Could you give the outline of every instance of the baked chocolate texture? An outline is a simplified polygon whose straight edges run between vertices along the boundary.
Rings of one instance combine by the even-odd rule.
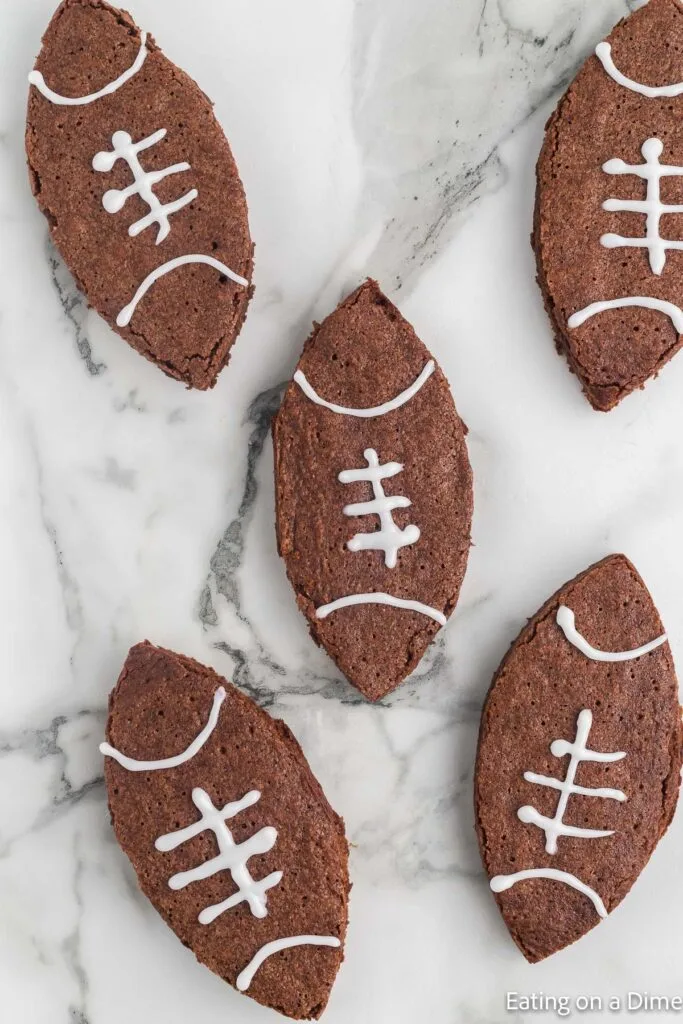
[[[347,595],[379,591],[429,606],[448,617],[455,608],[469,553],[472,509],[472,480],[465,439],[466,429],[456,411],[446,377],[438,366],[410,401],[387,413],[366,418],[336,413],[311,401],[296,381],[289,383],[273,427],[275,459],[277,541],[299,607],[306,617],[314,640],[326,650],[347,678],[370,700],[377,700],[393,689],[414,669],[440,626],[436,620],[417,611],[369,603],[341,608],[320,619],[315,609]],[[415,332],[374,281],[368,280],[345,300],[309,337],[297,367],[319,396],[332,403],[356,409],[374,408],[394,398],[415,382],[432,357]],[[391,511],[397,528],[413,524],[420,530],[419,540],[398,550],[395,568],[387,567],[383,550],[350,551],[346,544],[357,534],[370,534],[380,528],[378,514],[345,514],[345,506],[374,499],[371,482],[340,482],[339,472],[366,466],[365,450],[375,449],[380,463],[399,462],[402,471],[381,481],[386,496],[403,495],[411,504]]]
[[[606,72],[596,54],[589,57],[548,122],[537,170],[537,195],[532,243],[536,253],[538,277],[558,347],[580,380],[585,395],[596,410],[607,411],[656,373],[679,350],[682,340],[669,317],[658,311],[636,307],[612,309],[594,316],[570,330],[567,318],[594,302],[630,296],[655,297],[681,306],[683,283],[683,252],[668,250],[661,277],[651,271],[646,248],[605,248],[599,240],[605,232],[642,238],[645,234],[645,213],[603,210],[602,203],[610,197],[631,201],[646,199],[646,182],[632,174],[608,174],[602,169],[605,162],[617,158],[635,166],[643,163],[641,148],[646,139],[657,137],[664,145],[660,163],[683,166],[683,137],[679,129],[683,115],[683,97],[648,98],[618,84]],[[650,87],[683,82],[683,6],[676,0],[653,0],[618,24],[608,39],[614,64],[625,75]],[[683,204],[683,178],[669,176],[661,181],[661,195],[664,203]],[[666,214],[661,218],[660,233],[666,239],[683,240],[683,214]]]
[[[591,661],[565,638],[555,619],[560,603],[574,611],[577,629],[594,647],[607,651],[630,651],[662,635],[664,629],[648,591],[632,564],[622,555],[613,555],[594,565],[555,594],[522,630],[495,676],[483,710],[475,774],[475,815],[480,848],[488,878],[534,868],[555,868],[573,875],[598,893],[608,913],[627,895],[672,819],[678,796],[681,765],[681,714],[675,670],[668,642],[642,657],[622,662]],[[495,897],[513,939],[529,962],[537,962],[577,940],[601,920],[588,896],[556,880],[534,878],[520,881]],[[567,825],[613,831],[612,835],[596,838],[559,835],[556,854],[546,853],[544,830],[517,817],[518,808],[530,805],[551,819],[556,813],[559,791],[524,779],[524,771],[565,779],[570,758],[553,756],[549,746],[556,739],[574,741],[580,711],[590,709],[593,719],[586,746],[596,752],[625,752],[625,758],[608,763],[581,761],[574,780],[578,786],[615,788],[625,793],[626,801],[575,794],[569,797],[563,820]]]
[[[26,147],[32,190],[49,223],[52,240],[91,305],[130,345],[169,375],[199,390],[213,387],[243,323],[251,291],[210,266],[196,263],[176,268],[154,283],[138,304],[128,326],[118,327],[115,321],[148,274],[167,261],[188,254],[203,254],[218,260],[244,279],[251,280],[253,246],[250,238],[245,195],[230,148],[207,97],[188,75],[169,61],[148,34],[146,58],[137,73],[114,92],[86,105],[66,106],[52,103],[32,84],[28,99]],[[45,33],[36,68],[53,91],[71,97],[90,95],[114,80],[133,64],[140,50],[141,34],[129,15],[99,0],[65,0],[55,13]],[[137,155],[145,171],[161,170],[188,161],[190,169],[168,175],[152,186],[160,203],[170,203],[196,188],[197,198],[169,216],[170,234],[157,245],[156,223],[131,238],[127,229],[151,210],[138,194],[131,195],[118,213],[107,213],[102,204],[104,193],[133,184],[131,168],[120,158],[106,174],[92,168],[94,154],[112,150],[112,134],[123,130],[136,143],[165,128],[166,136]]]
[[[191,659],[145,643],[132,647],[110,700],[106,737],[111,746],[138,760],[164,759],[186,749],[206,724],[218,686],[228,691],[212,734],[194,757],[177,767],[152,771],[128,771],[111,757],[105,757],[105,777],[112,822],[117,839],[135,869],[141,889],[174,932],[203,964],[234,986],[238,975],[265,944],[282,936],[315,935],[338,937],[342,947],[302,945],[270,955],[257,971],[246,994],[293,1019],[317,1018],[325,1007],[341,961],[347,923],[348,879],[348,849],[342,819],[331,809],[294,736],[283,722],[272,718],[213,671]],[[197,921],[202,909],[227,899],[237,888],[226,869],[175,892],[168,886],[170,876],[196,867],[219,853],[213,832],[205,831],[167,853],[155,850],[156,838],[197,822],[200,816],[190,797],[195,786],[204,789],[217,808],[241,799],[254,789],[261,792],[260,800],[227,821],[238,844],[265,827],[275,827],[278,838],[269,853],[249,857],[248,869],[257,881],[276,871],[283,871],[282,880],[267,891],[267,917],[254,917],[245,901],[227,910],[208,925]]]

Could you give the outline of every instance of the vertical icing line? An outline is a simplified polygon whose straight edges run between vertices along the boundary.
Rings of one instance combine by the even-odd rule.
[[[304,935],[299,935],[274,940],[261,947],[249,963],[238,976],[235,983],[238,990],[243,992],[248,989],[255,974],[266,959],[272,955],[283,950],[297,946],[304,945],[326,946],[335,948],[340,947],[341,941],[336,936]]]
[[[117,78],[96,92],[80,97],[67,97],[55,92],[47,85],[41,72],[33,69],[28,76],[29,83],[35,86],[42,95],[54,104],[66,106],[73,106],[89,104],[107,95],[114,93],[139,71],[142,66],[147,55],[146,43],[147,33],[143,31],[140,37],[140,48],[132,65]]]
[[[129,198],[136,195],[148,206],[150,212],[129,226],[128,233],[133,238],[155,222],[158,226],[157,245],[167,237],[171,229],[169,216],[177,212],[193,201],[199,194],[196,188],[190,189],[181,197],[166,203],[161,202],[154,191],[154,186],[169,176],[192,169],[191,165],[185,161],[147,172],[140,163],[138,154],[154,146],[166,136],[167,130],[162,128],[134,143],[130,134],[121,130],[115,131],[111,137],[112,149],[97,152],[92,160],[92,168],[101,173],[109,173],[119,159],[124,161],[133,175],[133,182],[122,189],[110,189],[102,196],[102,205],[109,214],[114,214],[122,210]]]
[[[367,468],[345,470],[339,473],[338,478],[341,483],[370,482],[373,492],[373,500],[346,504],[343,509],[344,515],[354,517],[370,515],[378,515],[381,529],[356,534],[345,544],[352,553],[364,550],[380,550],[384,553],[385,565],[389,568],[395,568],[398,551],[405,546],[415,544],[420,536],[420,529],[412,523],[401,530],[393,520],[393,511],[410,507],[412,503],[407,497],[400,495],[386,495],[381,482],[402,472],[404,465],[394,462],[380,464],[376,449],[369,448],[364,451]]]
[[[556,621],[568,641],[589,659],[604,662],[621,662],[635,659],[651,652],[666,642],[668,638],[666,633],[640,647],[626,651],[614,652],[599,650],[593,647],[576,629],[574,612],[565,605],[559,605],[556,616]]]
[[[200,863],[197,867],[174,874],[168,879],[168,886],[175,891],[224,871],[228,870],[238,891],[221,902],[204,908],[197,918],[202,925],[210,924],[224,912],[246,901],[254,918],[267,917],[267,891],[282,880],[282,871],[275,871],[259,881],[252,877],[248,864],[250,858],[268,853],[276,843],[278,834],[274,827],[265,826],[242,842],[237,842],[226,822],[260,801],[261,793],[257,790],[250,791],[237,801],[231,802],[220,808],[215,807],[209,795],[201,788],[195,787],[192,792],[192,801],[201,814],[200,819],[187,826],[156,838],[155,848],[162,852],[169,852],[208,830],[213,833],[219,852],[215,857]]]
[[[214,729],[217,723],[221,706],[226,696],[226,690],[221,686],[215,691],[212,708],[206,725],[185,750],[179,754],[164,759],[147,761],[134,759],[125,755],[106,742],[100,744],[99,749],[102,754],[113,758],[127,770],[136,772],[167,769],[176,767],[194,757],[207,741]]]
[[[664,203],[661,196],[661,181],[667,177],[683,177],[683,167],[677,165],[660,163],[660,158],[664,150],[664,144],[658,137],[654,136],[645,140],[641,148],[643,162],[639,164],[628,164],[620,158],[610,159],[603,164],[602,169],[606,174],[636,176],[646,182],[646,199],[631,200],[611,197],[603,202],[602,207],[605,211],[645,214],[645,234],[640,236],[625,236],[612,232],[601,235],[600,243],[607,248],[647,248],[651,272],[659,277],[664,270],[668,250],[679,251],[683,248],[683,241],[664,238],[660,232],[661,218],[668,215],[683,213],[683,205]]]
[[[589,749],[587,743],[593,720],[591,709],[583,709],[578,716],[575,738],[573,742],[554,740],[549,748],[555,758],[571,757],[564,780],[526,771],[523,778],[530,783],[559,790],[559,798],[553,819],[541,814],[532,805],[524,805],[518,809],[517,816],[522,822],[533,824],[544,831],[546,839],[546,852],[552,855],[557,854],[558,838],[562,836],[589,838],[600,838],[612,835],[613,830],[599,830],[565,824],[564,817],[571,796],[577,794],[605,799],[612,799],[622,802],[628,798],[622,791],[606,787],[592,788],[575,785],[575,778],[579,765],[584,762],[611,763],[619,761],[626,757],[626,752],[602,752]]]

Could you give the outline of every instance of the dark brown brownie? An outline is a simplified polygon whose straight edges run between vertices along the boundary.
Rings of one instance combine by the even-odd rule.
[[[233,985],[252,958],[266,943],[284,936],[315,935],[339,938],[341,947],[301,945],[270,955],[256,972],[246,994],[294,1019],[317,1018],[325,1007],[343,955],[348,899],[348,849],[342,819],[331,809],[294,736],[282,722],[273,719],[213,671],[184,656],[144,643],[132,647],[109,702],[107,742],[129,757],[144,760],[165,759],[186,749],[208,723],[215,693],[221,685],[227,693],[214,730],[196,754],[179,766],[160,770],[130,771],[110,756],[105,757],[105,776],[112,822],[119,843],[133,864],[141,888],[178,937],[206,966]],[[200,924],[197,917],[205,907],[221,902],[238,890],[227,869],[175,891],[169,887],[170,876],[196,867],[219,853],[215,836],[208,830],[165,853],[154,848],[157,838],[185,827],[201,819],[191,796],[195,786],[204,790],[218,809],[257,789],[260,799],[228,820],[235,842],[242,843],[263,828],[276,828],[278,837],[269,852],[250,857],[246,866],[256,881],[280,870],[283,878],[267,891],[267,917],[254,916],[245,901],[223,912],[213,923]]]
[[[170,376],[202,390],[213,386],[244,320],[252,288],[234,282],[210,265],[195,263],[172,270],[152,285],[133,313],[129,326],[118,327],[115,321],[149,273],[170,260],[188,254],[203,254],[221,262],[242,278],[251,280],[253,247],[250,238],[245,195],[229,145],[213,113],[212,104],[188,75],[170,62],[148,34],[147,55],[139,70],[116,91],[88,104],[69,106],[53,103],[32,84],[28,101],[26,147],[32,190],[49,223],[52,239],[90,303],[120,335]],[[36,67],[51,90],[72,98],[97,92],[133,65],[141,46],[141,34],[128,14],[98,0],[64,0],[47,28]],[[138,194],[129,197],[119,212],[109,213],[101,205],[107,190],[125,188],[134,181],[130,166],[121,158],[106,173],[92,168],[94,155],[112,150],[112,134],[123,130],[136,143],[165,128],[167,135],[138,154],[144,171],[162,170],[176,163],[189,162],[191,169],[172,174],[152,186],[162,204],[177,200],[193,188],[199,191],[195,199],[169,217],[170,233],[158,245],[156,223],[130,238],[128,228],[151,210]]]
[[[682,733],[677,680],[668,642],[637,658],[620,662],[593,661],[566,639],[555,618],[560,604],[575,613],[576,628],[594,648],[612,652],[633,650],[663,635],[663,626],[648,591],[632,564],[622,555],[613,555],[598,563],[566,585],[534,616],[516,640],[495,676],[483,710],[475,776],[475,810],[480,850],[489,879],[533,868],[554,868],[571,874],[596,891],[608,913],[615,908],[631,888],[669,824],[675,810],[680,782]],[[496,897],[508,930],[528,961],[537,962],[580,938],[601,920],[591,900],[581,892],[556,880],[533,878],[519,881]],[[618,789],[627,799],[571,794],[562,820],[571,826],[614,831],[609,837],[559,836],[556,854],[546,852],[544,829],[518,818],[519,807],[531,806],[550,819],[557,813],[559,791],[523,778],[526,771],[564,780],[570,758],[551,753],[550,744],[557,740],[575,741],[579,714],[586,709],[593,714],[586,747],[597,752],[625,752],[625,758],[609,762],[580,761],[575,780],[579,786]]]
[[[341,608],[319,619],[318,608],[347,595],[378,591],[426,605],[448,618],[456,604],[469,553],[472,509],[472,481],[465,440],[466,429],[457,414],[447,380],[438,366],[410,400],[384,415],[367,418],[339,414],[310,400],[296,381],[290,382],[274,424],[277,538],[300,609],[307,617],[314,640],[324,647],[350,681],[370,700],[377,700],[397,686],[418,663],[440,624],[419,611],[373,604]],[[309,337],[297,369],[321,397],[335,404],[360,409],[373,408],[392,399],[415,382],[433,357],[374,281],[367,281],[344,301]],[[403,468],[398,474],[381,480],[385,494],[408,497],[411,506],[392,511],[394,524],[402,529],[413,523],[420,531],[419,540],[399,549],[395,568],[387,567],[382,550],[349,551],[347,544],[355,534],[370,534],[380,528],[378,514],[347,515],[344,507],[373,499],[370,482],[340,482],[339,472],[367,467],[365,449],[374,449],[381,464],[397,461]]]
[[[603,210],[602,203],[610,197],[629,201],[645,199],[646,182],[631,174],[610,174],[601,169],[607,160],[620,159],[631,165],[643,164],[642,144],[654,136],[664,143],[660,163],[683,166],[683,135],[679,129],[683,115],[683,96],[651,98],[618,84],[604,68],[597,55],[591,55],[549,119],[537,170],[537,196],[532,241],[537,260],[538,279],[555,333],[558,350],[565,353],[594,409],[607,411],[654,374],[678,351],[682,340],[672,320],[662,312],[639,307],[611,309],[593,316],[578,327],[569,328],[568,317],[595,302],[640,295],[671,302],[680,308],[683,283],[683,252],[669,250],[661,277],[651,271],[646,248],[605,248],[600,241],[602,234],[642,237],[646,234],[644,213]],[[676,0],[653,0],[619,24],[608,38],[615,67],[627,77],[651,87],[683,82],[683,6]],[[664,203],[683,204],[683,177],[664,178],[660,187]],[[683,214],[667,214],[661,218],[661,235],[668,239],[683,240]]]

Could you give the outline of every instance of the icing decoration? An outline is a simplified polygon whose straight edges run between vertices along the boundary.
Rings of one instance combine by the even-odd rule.
[[[277,952],[300,945],[310,945],[338,947],[342,944],[337,937],[329,936],[298,935],[274,940],[264,945],[255,955],[249,963],[236,978],[236,986],[239,991],[243,992],[248,989],[255,974],[266,959]]]
[[[592,711],[585,709],[578,714],[576,737],[573,743],[563,740],[554,740],[549,747],[554,757],[561,758],[569,754],[570,760],[564,780],[524,771],[524,779],[531,783],[556,789],[560,794],[554,818],[549,818],[539,813],[534,807],[526,805],[519,808],[517,815],[522,822],[534,824],[545,832],[546,840],[545,851],[552,855],[557,853],[558,837],[563,836],[586,838],[598,838],[612,835],[614,831],[591,829],[564,824],[563,819],[570,797],[576,794],[626,802],[626,795],[620,790],[605,788],[591,788],[574,785],[574,781],[578,765],[584,761],[611,763],[627,757],[625,752],[602,753],[590,750],[586,746],[592,723]]]
[[[630,212],[646,214],[646,229],[644,237],[623,236],[612,233],[601,235],[601,244],[607,248],[632,247],[648,249],[650,268],[655,275],[661,275],[665,265],[667,250],[683,250],[683,240],[663,240],[659,231],[662,215],[683,213],[683,205],[662,203],[660,195],[660,182],[663,177],[683,176],[683,167],[672,165],[663,165],[658,162],[664,147],[660,139],[654,137],[646,140],[641,147],[644,163],[637,165],[626,164],[622,159],[610,159],[601,167],[605,173],[612,175],[634,175],[645,180],[647,184],[645,200],[626,200],[609,198],[602,205],[604,210],[612,212]]]
[[[244,901],[248,903],[252,915],[258,918],[267,916],[267,902],[266,891],[279,883],[283,873],[279,871],[273,872],[261,880],[253,880],[248,868],[248,862],[251,857],[264,854],[272,849],[277,839],[277,830],[272,827],[264,827],[242,843],[236,843],[226,821],[257,803],[261,796],[259,791],[253,790],[237,801],[227,804],[221,809],[216,808],[207,793],[202,788],[193,788],[192,801],[201,813],[201,818],[187,827],[161,836],[155,842],[156,849],[162,852],[171,851],[207,830],[213,831],[220,853],[193,869],[170,876],[168,884],[171,889],[179,890],[194,882],[210,877],[220,871],[228,870],[238,890],[222,902],[203,909],[197,918],[201,924],[209,924],[224,912]]]
[[[198,197],[198,190],[194,187],[178,199],[163,205],[153,191],[154,186],[168,176],[191,169],[188,162],[177,163],[162,169],[145,172],[137,157],[140,152],[155,145],[167,135],[167,129],[163,128],[134,144],[129,133],[124,131],[115,131],[112,136],[113,151],[101,151],[95,154],[92,161],[93,170],[104,173],[110,172],[119,159],[124,160],[132,172],[134,180],[132,184],[121,190],[114,189],[106,191],[102,198],[102,206],[110,215],[119,212],[131,196],[138,195],[149,207],[150,213],[130,225],[128,232],[131,237],[135,237],[155,222],[159,228],[156,240],[157,245],[166,238],[170,231],[169,215],[175,213]]]
[[[429,360],[414,382],[392,399],[380,405],[363,409],[350,408],[329,402],[318,395],[301,370],[295,372],[293,379],[311,401],[336,413],[362,418],[367,418],[384,415],[401,407],[414,397],[435,370],[435,364],[433,360]]]
[[[398,508],[408,508],[412,503],[409,498],[397,495],[386,496],[381,481],[396,475],[403,470],[403,465],[394,461],[381,465],[375,449],[369,448],[364,451],[367,468],[353,469],[340,472],[338,478],[341,483],[370,482],[375,500],[344,505],[343,511],[346,516],[378,515],[380,522],[380,530],[357,534],[347,542],[347,547],[350,551],[357,552],[363,550],[384,550],[385,565],[390,568],[395,568],[397,559],[397,553],[400,548],[416,543],[420,536],[420,529],[412,524],[401,529],[393,522],[392,511]]]
[[[667,97],[675,97],[683,93],[683,82],[662,86],[647,86],[626,76],[618,70],[613,61],[611,54],[611,46],[608,42],[602,41],[596,47],[595,52],[607,74],[620,85],[648,98]]]
[[[559,606],[555,620],[562,630],[567,640],[590,660],[605,662],[621,662],[635,659],[651,652],[667,641],[667,635],[664,634],[642,646],[629,651],[613,652],[599,650],[591,646],[585,638],[575,629],[575,616],[573,611],[564,605]]]
[[[607,310],[633,306],[651,309],[669,316],[678,334],[683,334],[683,309],[670,302],[652,297],[638,296],[629,296],[615,299],[594,302],[571,315],[568,320],[569,329],[577,328],[590,318]]]
[[[139,71],[142,66],[147,55],[146,42],[147,34],[142,31],[140,39],[140,48],[133,64],[116,79],[94,93],[79,97],[67,97],[57,93],[48,87],[41,72],[33,70],[29,73],[28,78],[29,83],[35,86],[43,96],[55,104],[67,106],[73,106],[89,104],[107,95],[114,93]]]
[[[523,870],[512,874],[494,876],[490,881],[490,888],[497,893],[508,890],[518,882],[533,878],[543,878],[564,883],[581,892],[591,900],[598,914],[602,918],[607,917],[607,911],[601,898],[594,890],[572,874],[555,868],[539,868]]]
[[[244,286],[248,286],[248,281],[234,272],[223,263],[210,256],[201,254],[187,254],[168,261],[149,273],[137,290],[133,298],[119,313],[116,319],[117,326],[124,327],[129,324],[138,304],[153,284],[168,273],[182,266],[190,264],[207,264],[235,282]]]
[[[319,606],[316,610],[316,617],[322,619],[338,609],[351,606],[365,604],[379,604],[418,612],[435,620],[442,626],[446,624],[447,619],[439,610],[418,601],[402,599],[383,592],[372,592],[344,596],[329,603]]]
[[[147,761],[134,759],[125,755],[106,742],[100,744],[99,749],[102,754],[113,758],[126,769],[134,772],[160,770],[175,768],[194,757],[207,741],[217,724],[220,708],[226,696],[226,692],[223,687],[219,687],[214,694],[212,708],[206,725],[182,753],[164,759]]]

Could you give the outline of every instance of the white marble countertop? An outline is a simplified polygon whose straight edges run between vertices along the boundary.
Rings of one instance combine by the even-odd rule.
[[[620,0],[315,0],[242,2],[131,0],[132,14],[214,99],[245,181],[256,248],[255,297],[230,365],[211,394],[188,393],[130,350],[84,303],[47,240],[47,228],[30,195],[22,147],[27,75],[53,7],[52,0],[2,0],[0,7],[0,612],[0,1020],[20,1024],[165,1024],[276,1021],[275,1015],[239,995],[195,962],[136,889],[133,873],[110,831],[98,749],[107,697],[129,646],[144,637],[207,661],[294,729],[334,806],[347,821],[354,886],[346,957],[326,1014],[326,1024],[454,1024],[554,1020],[554,1013],[506,1013],[505,991],[570,995],[683,994],[680,960],[682,814],[630,895],[608,920],[576,945],[540,965],[528,966],[508,936],[483,877],[473,831],[472,770],[480,707],[494,670],[528,616],[566,579],[606,553],[621,549],[634,560],[654,594],[683,670],[683,448],[683,356],[608,416],[592,411],[554,347],[536,283],[529,240],[536,159],[546,116],[579,63],[628,7]],[[466,423],[475,478],[474,546],[457,612],[413,678],[377,707],[364,702],[309,639],[275,550],[269,420],[315,316],[321,318],[368,272],[378,278],[442,364]]]

